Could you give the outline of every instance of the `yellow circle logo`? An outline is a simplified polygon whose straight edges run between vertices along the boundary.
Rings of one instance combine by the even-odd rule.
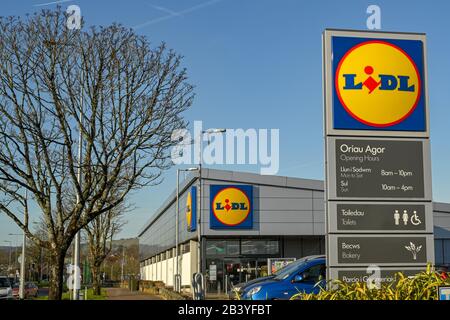
[[[212,207],[213,213],[217,220],[226,225],[231,226],[236,226],[240,224],[245,221],[248,216],[250,212],[250,201],[246,194],[241,190],[237,188],[233,187],[229,187],[222,190],[217,193],[213,200]]]
[[[188,229],[189,230],[191,229],[192,225],[192,196],[190,191],[187,196],[186,205],[186,218]]]
[[[340,61],[335,73],[335,86],[338,97],[345,110],[355,119],[367,125],[378,127],[385,127],[397,124],[406,119],[415,109],[420,99],[421,83],[419,72],[416,65],[409,55],[402,49],[388,42],[376,40],[361,43],[350,49]]]

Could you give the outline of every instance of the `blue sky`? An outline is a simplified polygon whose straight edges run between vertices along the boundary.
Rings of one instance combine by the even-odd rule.
[[[182,55],[197,96],[191,109],[185,114],[188,121],[202,120],[204,127],[249,128],[280,128],[280,175],[318,179],[323,179],[322,89],[321,33],[325,28],[366,29],[366,8],[370,3],[381,6],[383,31],[423,32],[428,35],[428,76],[434,201],[450,202],[450,133],[448,124],[450,120],[450,39],[448,33],[448,16],[450,1],[362,1],[238,0],[140,0],[116,1],[98,0],[94,1],[82,0],[61,2],[63,9],[71,4],[79,5],[87,25],[106,25],[116,21],[135,29],[139,33],[145,35],[156,45],[162,41]],[[137,208],[125,218],[129,221],[119,237],[134,237],[145,222],[159,206],[168,193],[175,188],[175,170],[166,171],[164,182],[158,186],[141,190],[133,194],[130,200]],[[52,0],[17,1],[3,0],[1,15],[22,15],[56,5],[36,6]],[[5,216],[0,216],[0,245],[5,244],[4,240],[16,240],[7,233],[18,233],[19,229]],[[259,166],[228,166],[214,168],[259,172]]]

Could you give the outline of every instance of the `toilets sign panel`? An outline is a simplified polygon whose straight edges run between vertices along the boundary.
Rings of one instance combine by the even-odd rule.
[[[394,203],[388,202],[360,202],[334,201],[328,203],[328,209],[330,222],[327,224],[330,228],[329,232],[334,233],[415,233],[422,232],[430,233],[433,231],[432,210],[432,206],[431,202],[398,202]]]
[[[327,134],[355,135],[356,130],[358,135],[399,136],[407,136],[428,137],[428,131],[426,64],[425,50],[426,44],[424,34],[406,34],[340,31],[327,30],[324,35],[325,39],[326,94],[325,103],[327,118]]]

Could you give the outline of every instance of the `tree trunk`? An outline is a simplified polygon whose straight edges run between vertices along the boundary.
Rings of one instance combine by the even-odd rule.
[[[63,285],[64,263],[65,253],[61,252],[51,252],[51,265],[49,287],[49,291],[48,300],[61,300],[63,291]]]
[[[92,277],[93,281],[93,295],[100,295],[101,293],[101,289],[100,270],[100,264],[93,263],[91,266]]]

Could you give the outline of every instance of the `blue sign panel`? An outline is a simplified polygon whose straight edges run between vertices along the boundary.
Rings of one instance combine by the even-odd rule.
[[[210,185],[210,229],[253,229],[253,186],[249,185]]]
[[[197,227],[197,187],[193,186],[188,194],[186,204],[186,212],[187,230],[190,232],[196,231]]]
[[[333,104],[333,128],[345,130],[422,131],[426,131],[426,105],[424,67],[424,49],[423,42],[418,40],[381,39],[333,36],[332,40]]]

